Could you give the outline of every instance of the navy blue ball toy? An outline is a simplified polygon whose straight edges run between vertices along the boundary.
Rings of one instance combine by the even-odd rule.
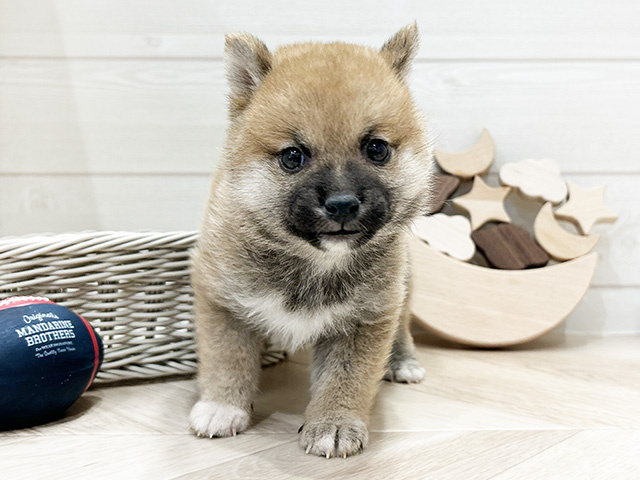
[[[82,394],[92,383],[103,361],[103,345],[99,336],[87,321],[67,308],[41,297],[12,297],[0,302],[0,430],[32,426],[59,418]]]

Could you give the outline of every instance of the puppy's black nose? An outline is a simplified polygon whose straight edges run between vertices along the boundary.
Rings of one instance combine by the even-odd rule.
[[[360,205],[358,198],[355,195],[347,194],[341,195],[333,195],[326,199],[324,206],[327,216],[333,220],[340,223],[344,223],[354,219],[358,216]]]

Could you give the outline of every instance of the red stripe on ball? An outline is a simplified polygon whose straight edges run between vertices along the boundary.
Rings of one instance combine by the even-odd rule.
[[[84,323],[90,335],[93,344],[94,354],[94,364],[92,374],[88,383],[84,391],[88,390],[94,379],[96,375],[99,363],[99,348],[97,339],[94,331],[89,322],[83,317],[79,315],[79,317]]]
[[[56,304],[45,297],[23,296],[18,296],[16,297],[10,297],[0,301],[0,310],[29,305],[38,304]]]

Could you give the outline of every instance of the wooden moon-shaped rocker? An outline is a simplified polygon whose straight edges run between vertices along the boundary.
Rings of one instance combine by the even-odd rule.
[[[593,253],[561,264],[541,268],[515,271],[491,269],[462,262],[437,251],[417,238],[412,238],[411,243],[414,283],[412,310],[418,322],[446,338],[464,344],[483,347],[501,347],[519,344],[535,339],[557,326],[576,306],[587,291],[595,270],[597,255]]]

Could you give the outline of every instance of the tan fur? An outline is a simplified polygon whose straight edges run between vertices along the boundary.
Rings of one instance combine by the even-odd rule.
[[[309,343],[315,344],[311,399],[301,433],[301,446],[309,453],[325,456],[346,456],[361,451],[368,439],[366,424],[382,376],[395,381],[420,381],[423,371],[412,355],[413,344],[408,330],[409,262],[406,238],[409,219],[428,210],[432,148],[427,140],[425,124],[417,111],[406,84],[406,76],[417,47],[417,29],[414,24],[398,32],[380,51],[355,45],[306,43],[282,47],[272,53],[258,40],[246,33],[227,37],[226,54],[230,91],[230,124],[224,157],[215,173],[200,240],[194,254],[193,286],[195,294],[201,399],[191,414],[192,427],[198,435],[225,436],[246,428],[252,402],[258,387],[260,344],[269,334],[284,339],[293,348]],[[389,219],[364,246],[354,248],[334,244],[321,249],[288,231],[282,219],[287,207],[284,202],[304,176],[323,169],[339,181],[354,164],[364,176],[375,178],[390,195],[392,208]],[[311,163],[304,173],[283,173],[276,158],[294,142],[302,142],[312,148]],[[369,130],[392,145],[392,160],[384,166],[372,165],[362,158],[360,141]],[[285,303],[290,294],[301,302],[298,306]]]

